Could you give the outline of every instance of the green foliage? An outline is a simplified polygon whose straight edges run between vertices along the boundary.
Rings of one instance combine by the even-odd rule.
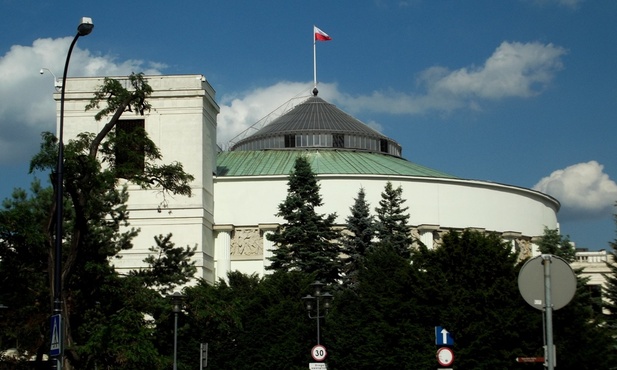
[[[593,310],[594,303],[587,286],[587,279],[577,277],[577,291],[573,299],[569,304],[553,313],[554,340],[557,350],[557,364],[560,369],[575,370],[612,369],[617,359],[617,353],[615,353],[615,340],[611,330],[608,330],[601,314]]]
[[[152,91],[141,74],[129,77],[133,89],[129,92],[115,80],[106,79],[89,108],[98,107],[98,103],[106,103],[97,120],[113,112],[114,116],[98,134],[82,133],[64,146],[63,222],[61,283],[65,329],[65,355],[73,368],[140,369],[159,369],[167,363],[152,338],[158,322],[166,313],[161,308],[161,294],[187,281],[196,269],[189,261],[195,249],[175,247],[168,237],[157,237],[156,255],[148,258],[149,268],[120,277],[111,263],[120,251],[132,248],[132,240],[137,234],[137,230],[130,228],[127,207],[128,193],[126,187],[118,187],[118,171],[111,158],[116,146],[132,141],[144,146],[146,157],[145,169],[137,181],[144,188],[157,189],[165,193],[190,195],[189,183],[194,177],[183,172],[181,164],[161,165],[151,163],[160,159],[160,153],[144,132],[135,132],[136,136],[117,138],[111,131],[126,108],[131,106],[141,114],[149,108],[146,99]],[[0,216],[0,301],[10,306],[3,314],[11,321],[1,321],[0,344],[18,346],[20,351],[41,355],[49,350],[49,314],[51,310],[51,278],[54,274],[54,246],[55,198],[51,189],[43,189],[35,181],[30,198],[24,190],[16,190],[12,198],[4,201]],[[50,171],[55,178],[58,142],[52,134],[44,133],[40,152],[31,161],[30,171]]]
[[[305,369],[310,359],[310,349],[314,344],[315,325],[313,320],[307,319],[301,300],[301,295],[308,293],[309,285],[312,281],[312,276],[296,272],[277,272],[263,279],[231,272],[228,283],[221,281],[214,286],[203,283],[186,290],[188,298],[187,306],[188,322],[184,328],[186,336],[181,338],[191,349],[181,358],[186,369],[197,368],[199,343],[209,342],[208,368],[213,370],[222,369],[248,370],[253,369]]]
[[[602,292],[604,300],[604,305],[603,307],[606,311],[605,319],[613,334],[617,336],[617,257],[617,238],[609,243],[612,249],[610,253],[611,260],[607,261],[606,265],[610,271],[609,273],[604,275],[606,282]],[[614,215],[615,224],[617,225],[617,214]]]
[[[555,345],[558,349],[557,359],[558,357],[559,368],[576,369],[591,369],[610,368],[615,360],[614,349],[610,331],[606,330],[604,320],[599,309],[602,305],[591,294],[587,285],[588,279],[580,276],[582,270],[577,270],[577,290],[574,298],[569,304],[553,313]],[[568,237],[561,236],[556,229],[545,228],[544,233],[538,243],[540,252],[544,254],[551,254],[562,258],[566,261],[572,263],[575,259],[575,250]],[[610,287],[610,279],[606,279],[608,283]]]
[[[0,303],[8,307],[8,309],[0,309],[0,349],[16,348],[23,353],[35,354],[45,341],[40,334],[45,330],[51,306],[49,291],[48,268],[49,253],[47,235],[43,232],[47,227],[47,213],[51,206],[52,191],[41,187],[39,181],[34,181],[29,194],[24,189],[15,189],[11,198],[3,200],[0,215]]]
[[[358,285],[353,291],[347,290],[343,291],[335,298],[333,311],[327,322],[329,330],[324,340],[330,351],[330,361],[335,369],[420,369],[435,367],[432,334],[433,323],[426,317],[430,313],[417,272],[414,267],[391,246],[376,246],[366,255],[365,266],[360,272]]]
[[[451,232],[444,235],[442,245],[434,250],[421,249],[413,264],[424,272],[427,295],[431,297],[434,324],[447,328],[455,338],[456,368],[483,370],[484,369],[511,368],[516,357],[541,354],[542,342],[542,330],[539,312],[528,306],[521,297],[517,285],[518,269],[516,265],[517,256],[512,253],[509,245],[502,242],[498,235],[465,230],[461,233]]]
[[[545,227],[543,236],[539,239],[538,244],[539,249],[542,254],[551,254],[563,258],[566,262],[570,263],[574,261],[576,252],[574,246],[570,241],[568,236],[564,236],[560,235],[557,229],[550,229]]]
[[[146,99],[150,96],[153,91],[144,77],[144,73],[132,73],[129,77],[129,81],[131,85],[131,89],[126,88],[116,79],[105,77],[104,82],[100,89],[96,91],[94,96],[86,107],[87,111],[95,108],[99,109],[102,102],[105,102],[105,107],[95,114],[95,118],[98,122],[104,117],[110,114],[123,113],[127,108],[130,112],[133,108],[137,114],[143,115],[146,111],[150,111],[151,106]]]
[[[381,195],[381,199],[378,206],[375,210],[377,214],[376,231],[376,235],[379,240],[379,245],[386,246],[390,246],[404,258],[409,258],[411,254],[411,249],[412,239],[409,233],[408,222],[410,216],[406,213],[409,207],[402,207],[406,200],[402,196],[402,189],[400,186],[395,189],[390,181],[388,181]]]
[[[140,278],[149,286],[154,286],[159,288],[161,293],[165,295],[171,293],[175,287],[188,283],[194,275],[197,270],[195,266],[195,261],[190,261],[197,248],[197,247],[176,248],[174,243],[171,241],[172,233],[165,236],[161,235],[153,237],[157,245],[149,249],[151,253],[144,261],[149,265],[148,269],[141,269],[137,271],[131,271],[131,274]]]
[[[278,271],[300,271],[306,273],[315,273],[317,280],[330,283],[336,281],[340,275],[341,262],[339,257],[340,249],[338,242],[341,234],[333,228],[336,217],[336,213],[326,216],[316,213],[316,208],[322,205],[322,201],[316,177],[307,159],[303,157],[298,157],[288,181],[288,194],[286,198],[279,206],[277,216],[284,218],[286,222],[268,237],[277,247],[270,258],[271,264],[268,269]]]
[[[106,278],[105,284],[98,291],[93,305],[81,312],[84,317],[83,322],[77,328],[76,338],[83,340],[72,353],[73,357],[71,362],[81,368],[138,369],[162,369],[164,361],[152,338],[156,328],[156,321],[154,315],[161,311],[161,306],[166,303],[160,295],[153,289],[146,289],[141,279],[130,277],[120,277],[115,274]]]
[[[346,220],[346,230],[342,238],[342,253],[345,255],[342,257],[343,267],[343,284],[348,287],[352,287],[356,285],[358,278],[359,271],[363,268],[365,255],[373,244],[373,240],[375,236],[375,222],[373,216],[370,215],[370,208],[368,203],[366,202],[364,189],[360,188],[358,195],[354,200],[354,204],[350,209],[351,214]]]
[[[522,367],[515,362],[516,357],[543,356],[542,313],[524,302],[518,291],[517,280],[520,265],[508,244],[502,242],[498,235],[466,231],[445,234],[441,246],[433,250],[420,246],[410,260],[401,256],[392,246],[374,246],[367,252],[354,289],[327,289],[335,294],[332,308],[321,324],[321,341],[328,350],[327,364],[329,369],[437,369],[434,326],[444,326],[454,337],[455,369],[512,369]],[[202,282],[185,290],[187,296],[186,311],[180,315],[179,340],[179,370],[198,368],[199,343],[209,343],[208,369],[305,369],[312,360],[309,354],[316,341],[315,319],[308,319],[300,297],[310,293],[314,275],[281,271],[261,278],[234,272],[229,274],[227,282],[222,280],[213,285]],[[584,282],[580,281],[580,290],[574,302],[553,314],[559,369],[608,369],[614,361],[610,332],[598,325],[589,309]],[[172,316],[167,313],[166,319],[160,320],[156,336],[157,347],[167,354],[171,354]]]

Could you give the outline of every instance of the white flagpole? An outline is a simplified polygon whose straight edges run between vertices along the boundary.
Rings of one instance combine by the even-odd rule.
[[[313,60],[314,64],[314,85],[315,89],[317,87],[317,83],[316,60],[316,34],[315,36],[316,30],[314,25],[313,33],[312,38],[313,36],[313,48],[314,56]]]

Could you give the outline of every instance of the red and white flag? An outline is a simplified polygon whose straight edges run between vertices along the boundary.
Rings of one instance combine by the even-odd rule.
[[[333,39],[326,33],[320,29],[318,27],[314,26],[314,35],[315,41],[329,41]]]

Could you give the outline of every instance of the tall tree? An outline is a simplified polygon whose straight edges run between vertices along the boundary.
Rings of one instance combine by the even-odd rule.
[[[116,80],[106,78],[87,109],[104,106],[95,119],[102,119],[112,115],[99,133],[82,133],[65,145],[64,168],[64,213],[61,220],[54,220],[56,205],[48,192],[37,191],[36,199],[30,200],[19,195],[6,205],[0,216],[0,229],[14,236],[9,239],[0,238],[0,251],[8,258],[0,260],[0,270],[9,269],[7,261],[18,258],[35,273],[46,274],[48,297],[53,297],[51,278],[54,274],[53,222],[63,222],[61,279],[67,367],[90,368],[96,363],[125,368],[158,368],[160,356],[151,345],[147,345],[149,336],[145,313],[155,315],[157,298],[162,291],[185,281],[185,277],[194,273],[194,267],[190,263],[166,264],[168,260],[180,261],[189,258],[193,252],[190,248],[176,248],[163,238],[158,246],[165,257],[152,261],[154,269],[151,273],[120,277],[114,269],[111,262],[120,251],[132,248],[131,240],[139,231],[129,228],[127,207],[128,193],[126,187],[119,187],[119,177],[128,173],[115,161],[116,150],[130,143],[143,149],[143,168],[128,179],[144,188],[174,194],[191,195],[190,183],[194,177],[184,172],[180,163],[160,164],[161,153],[143,130],[135,130],[129,135],[117,135],[114,128],[127,108],[141,115],[151,107],[146,100],[152,90],[141,73],[129,76],[130,88],[126,88]],[[31,171],[55,172],[58,144],[52,133],[44,133],[40,152],[31,161]],[[28,254],[33,253],[33,263],[40,263],[42,250],[47,256],[47,266],[43,269],[27,260]],[[8,276],[1,296],[11,295],[13,276]],[[34,308],[48,314],[51,310],[51,298],[47,304]],[[14,222],[28,222],[29,228],[11,229]],[[109,328],[109,324],[128,329],[121,334]],[[46,332],[48,320],[36,323],[42,332]],[[109,344],[104,351],[100,350],[105,343]],[[113,335],[113,346],[108,335]],[[27,208],[40,207],[37,211]],[[13,217],[24,217],[18,221]]]
[[[606,283],[602,292],[602,294],[604,299],[603,306],[606,311],[606,320],[608,325],[615,334],[617,334],[617,238],[608,243],[611,247],[610,258],[606,263],[606,264],[610,272],[604,275]],[[617,214],[613,215],[616,226],[617,226]]]
[[[278,227],[275,232],[269,235],[268,239],[274,243],[276,247],[270,260],[272,262],[268,269],[278,271],[299,271],[307,273],[314,273],[317,279],[327,283],[331,283],[339,280],[341,267],[339,238],[340,232],[334,229],[336,214],[323,215],[316,212],[316,208],[323,206],[318,181],[307,158],[300,156],[295,160],[294,169],[289,176],[287,197],[278,207],[279,212],[275,215],[283,218],[286,222]]]
[[[391,182],[388,181],[381,195],[379,206],[375,209],[377,214],[376,230],[376,234],[379,240],[379,244],[383,246],[389,245],[404,258],[409,258],[411,254],[411,249],[412,240],[408,226],[409,214],[407,214],[408,207],[403,206],[406,200],[402,198],[402,187],[394,188]]]
[[[343,282],[345,286],[352,287],[356,285],[359,271],[364,265],[364,260],[367,252],[373,244],[373,240],[375,236],[375,223],[374,218],[370,213],[370,207],[365,198],[365,192],[362,187],[354,200],[354,204],[350,209],[351,214],[346,218],[346,229],[342,236],[343,268]]]
[[[39,182],[35,180],[32,184],[30,194],[23,189],[14,189],[11,198],[3,200],[0,212],[0,303],[6,306],[6,309],[0,309],[0,349],[13,348],[42,356],[45,342],[48,336],[45,331],[50,311],[49,293],[48,262],[49,252],[44,231],[47,226],[47,212],[51,205],[52,189],[41,187]]]

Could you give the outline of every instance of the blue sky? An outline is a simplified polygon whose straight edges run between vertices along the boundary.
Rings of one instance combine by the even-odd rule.
[[[45,67],[60,77],[69,45],[81,16],[90,16],[96,25],[92,34],[80,39],[72,56],[69,76],[120,76],[139,71],[154,74],[203,74],[215,89],[220,107],[218,134],[221,145],[295,96],[309,94],[313,80],[313,24],[329,34],[334,40],[317,44],[317,74],[321,97],[401,143],[406,159],[460,177],[534,188],[556,197],[563,204],[559,215],[561,228],[580,248],[603,249],[615,238],[614,205],[617,200],[617,157],[614,143],[617,133],[617,0],[535,0],[281,1],[116,1],[94,2],[23,0],[0,0],[0,172],[0,198],[7,198],[15,187],[28,188],[33,175],[27,175],[30,157],[37,151],[42,131],[55,131],[55,108],[51,73],[38,74]]]

